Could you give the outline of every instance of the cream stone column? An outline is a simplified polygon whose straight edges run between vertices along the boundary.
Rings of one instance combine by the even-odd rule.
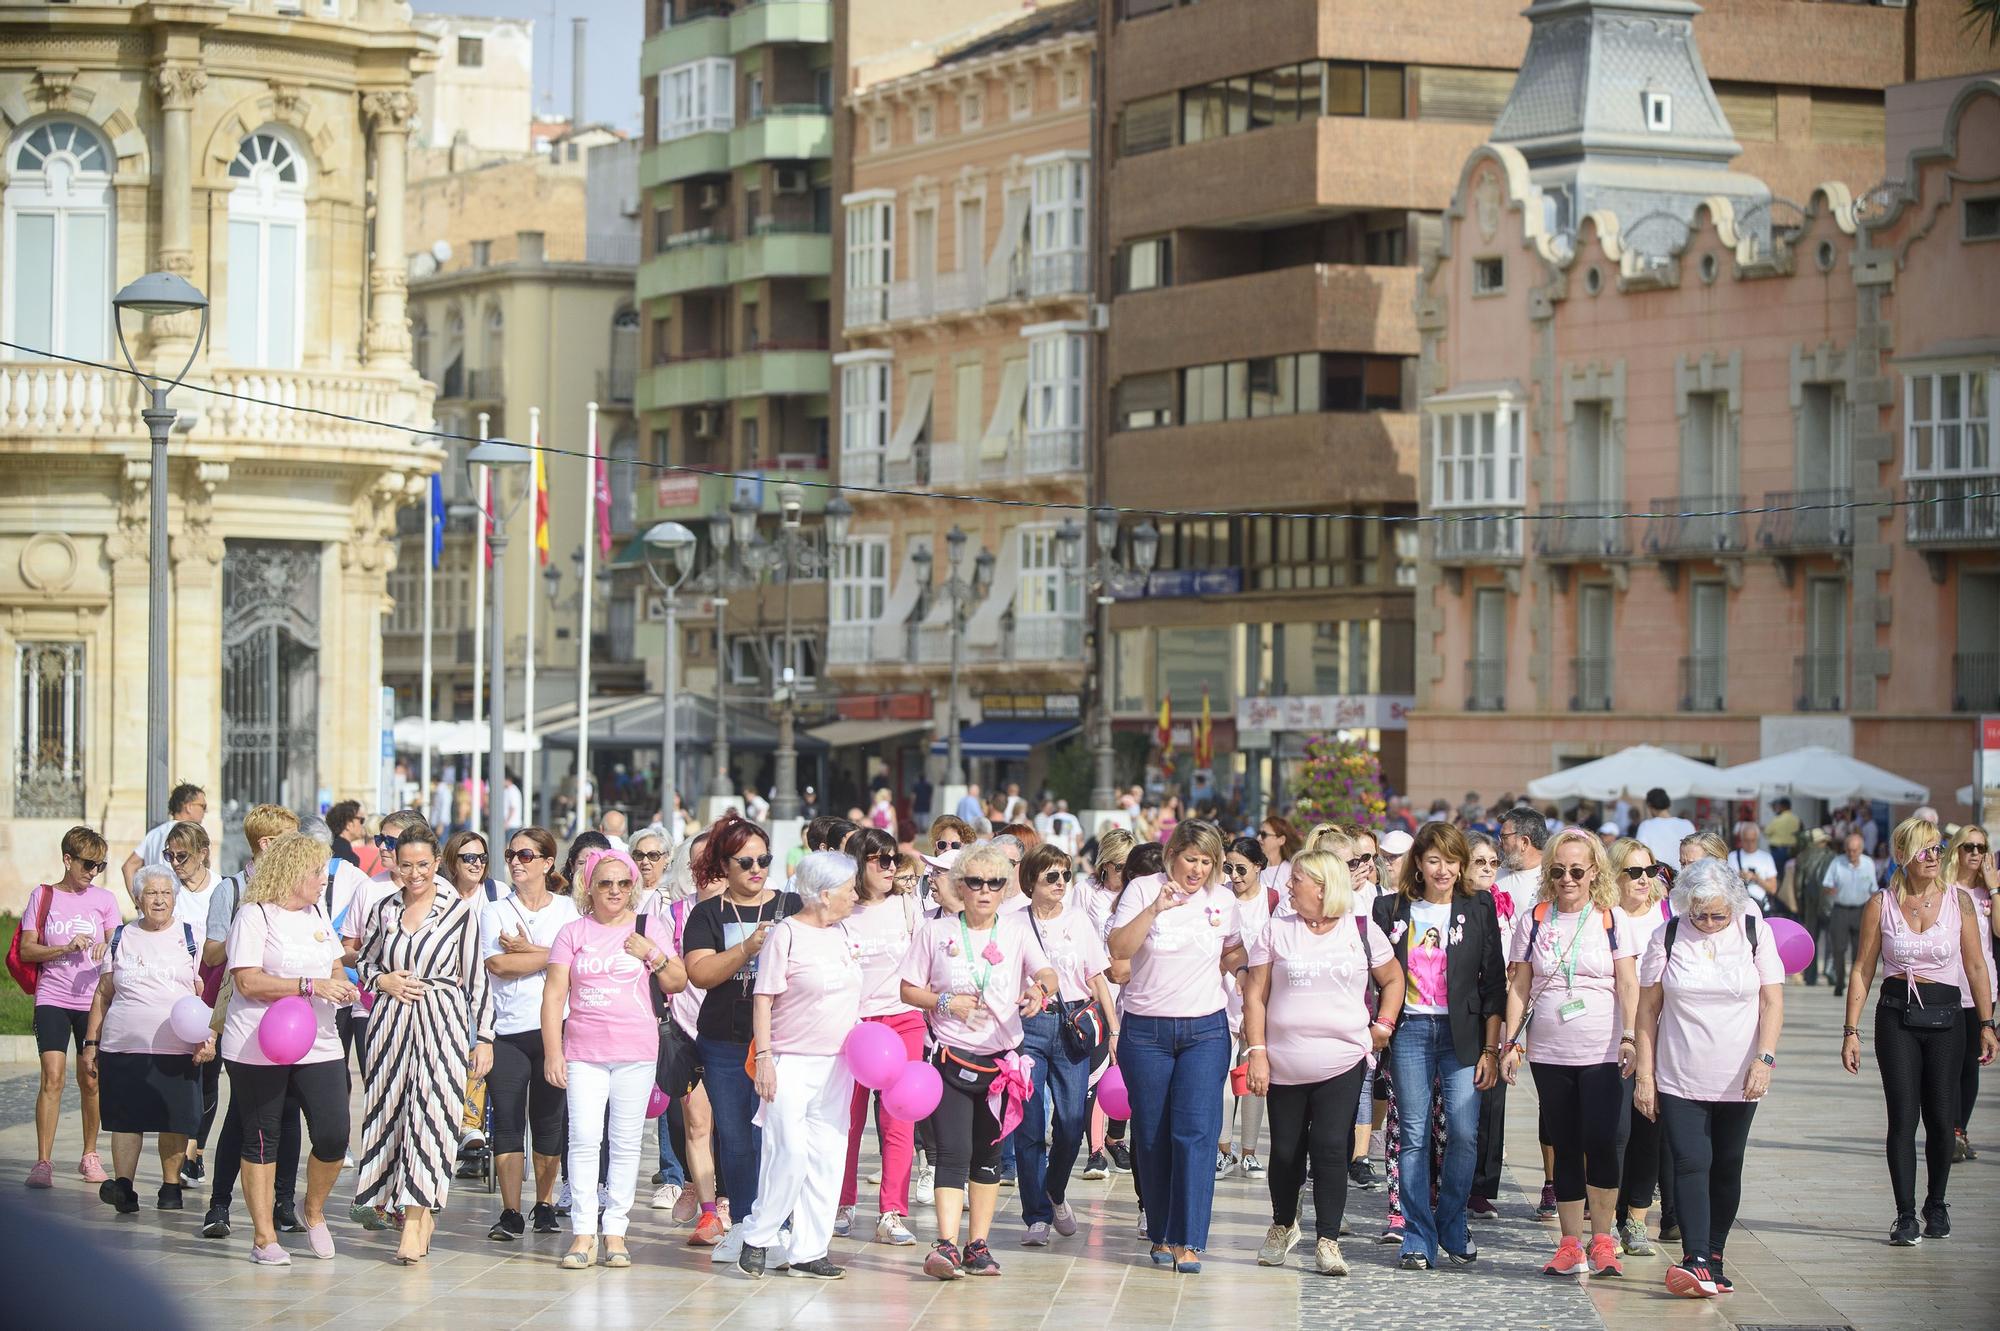
[[[108,681],[110,697],[103,834],[115,845],[135,845],[154,819],[165,815],[146,809],[147,753],[149,576],[147,564],[149,511],[148,466],[141,455],[128,460],[117,485],[117,526],[105,539],[105,555],[109,564],[111,601],[109,611],[110,660],[92,665],[91,676]],[[122,878],[113,878],[113,894],[124,897]],[[170,732],[175,727],[170,707]]]
[[[214,496],[230,475],[228,462],[199,460],[189,467],[176,494],[181,502],[181,525],[169,540],[173,579],[171,691],[177,699],[170,752],[170,781],[188,780],[217,793],[222,781],[221,722],[222,674],[222,565],[226,547],[213,522]]]
[[[408,366],[411,346],[406,309],[407,279],[404,222],[407,140],[416,105],[413,94],[401,89],[364,93],[362,104],[364,118],[372,125],[376,192],[374,259],[369,273],[370,313],[366,336],[367,358],[372,366]]]
[[[154,86],[161,108],[159,269],[194,282],[195,262],[192,240],[192,175],[191,114],[195,101],[207,84],[207,73],[197,65],[169,61],[154,68]],[[150,324],[154,354],[163,359],[185,357],[201,323],[199,314],[153,316]]]

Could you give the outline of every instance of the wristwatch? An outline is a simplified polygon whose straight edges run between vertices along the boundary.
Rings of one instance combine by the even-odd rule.
[[[1769,1053],[1761,1053],[1757,1055],[1757,1060],[1768,1067],[1774,1067],[1776,1062],[1775,1054]]]

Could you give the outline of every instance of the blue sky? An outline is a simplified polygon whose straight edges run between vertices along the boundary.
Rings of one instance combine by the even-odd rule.
[[[535,26],[535,111],[567,115],[571,94],[571,18],[588,17],[586,119],[608,122],[636,133],[642,121],[642,100],[638,87],[639,54],[643,36],[644,11],[640,0],[415,0],[416,12],[533,19]]]

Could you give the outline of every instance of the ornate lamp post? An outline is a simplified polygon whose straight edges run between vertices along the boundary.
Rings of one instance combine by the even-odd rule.
[[[489,583],[489,726],[487,846],[505,847],[508,829],[505,814],[505,685],[506,645],[505,636],[506,524],[525,497],[525,486],[508,504],[502,497],[509,471],[517,473],[532,461],[531,450],[501,437],[482,441],[466,454],[469,479],[481,465],[495,471],[489,509],[484,514],[491,522],[492,577]]]
[[[961,746],[960,675],[964,636],[970,611],[985,599],[992,582],[995,562],[993,554],[982,546],[975,560],[971,580],[961,577],[964,549],[969,536],[956,524],[947,535],[948,567],[946,579],[934,589],[948,597],[951,605],[951,647],[948,699],[946,784],[963,787],[965,780]],[[933,557],[929,549],[919,549],[914,555],[919,584],[930,589]]]
[[[1125,561],[1117,556],[1121,527],[1118,512],[1103,506],[1091,512],[1094,558],[1081,571],[1086,587],[1094,594],[1095,680],[1091,726],[1095,764],[1092,806],[1104,812],[1116,807],[1110,692],[1112,675],[1109,611],[1118,590],[1142,585],[1158,556],[1159,532],[1149,519],[1132,530]],[[1065,569],[1078,572],[1083,532],[1073,520],[1065,520],[1057,534]]]

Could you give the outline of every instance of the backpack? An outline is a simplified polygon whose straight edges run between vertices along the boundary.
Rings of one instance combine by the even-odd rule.
[[[1536,903],[1531,914],[1531,927],[1527,951],[1532,956],[1539,929],[1550,913],[1552,903],[1545,901]],[[1616,936],[1614,919],[1610,910],[1601,909],[1598,913],[1610,938],[1613,952],[1616,952]]]
[[[184,944],[191,959],[196,961],[198,970],[200,965],[200,950],[195,938],[191,925],[183,921],[181,925],[184,937]],[[115,957],[123,933],[128,926],[121,924],[114,929],[110,944],[109,952],[111,956]]]
[[[1759,940],[1755,917],[1746,915],[1743,921],[1745,933],[1748,940],[1754,962],[1758,954]],[[1678,924],[1678,917],[1668,919],[1664,929],[1664,946],[1665,960],[1670,961]]]
[[[26,962],[20,954],[25,917],[19,922],[6,954],[6,967],[24,994],[32,996],[37,992],[41,963]],[[36,921],[37,925],[38,941],[43,941],[52,904],[53,888],[45,884],[38,887],[42,895]]]

